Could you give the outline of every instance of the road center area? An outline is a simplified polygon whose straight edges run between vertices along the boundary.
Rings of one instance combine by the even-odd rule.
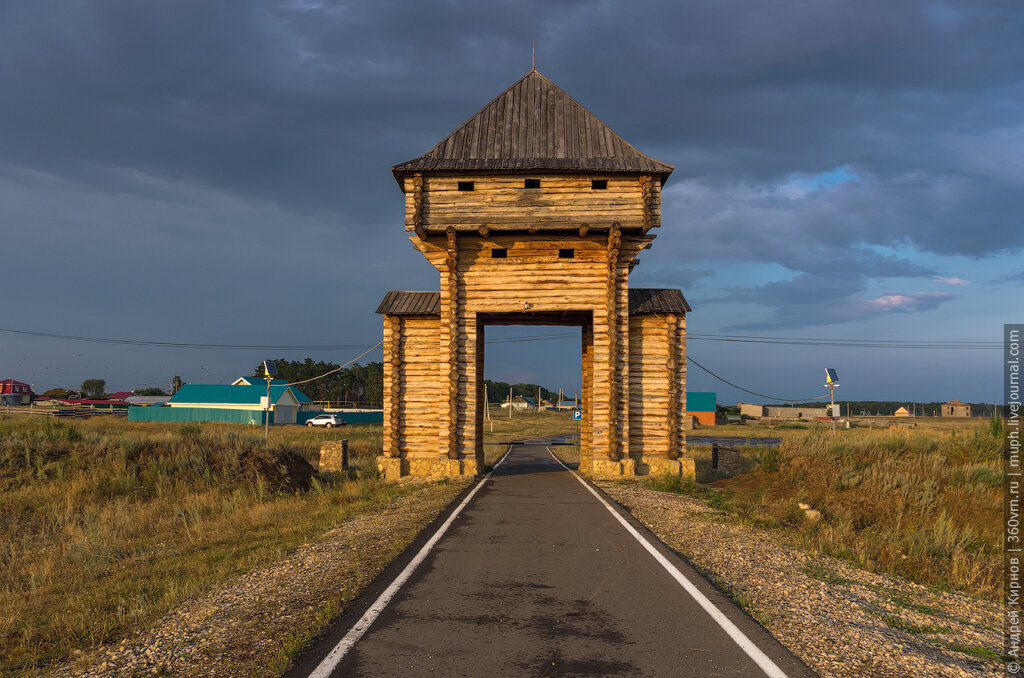
[[[596,494],[551,456],[545,443],[514,445],[506,459],[451,518],[449,526],[385,605],[377,594],[340,619],[339,627],[297,664],[292,676],[324,675],[341,676],[415,675],[430,673],[448,676],[646,675],[653,676],[814,676],[805,666],[630,517],[621,522]],[[710,615],[659,560],[668,561],[714,607]],[[368,629],[341,652],[335,649],[356,623],[358,611]],[[732,637],[712,615],[722,616],[733,629]],[[755,650],[743,649],[736,639],[736,632]],[[380,614],[371,619],[364,612],[377,606]]]

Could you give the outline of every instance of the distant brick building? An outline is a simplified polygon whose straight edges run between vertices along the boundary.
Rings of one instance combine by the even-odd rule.
[[[941,416],[946,417],[972,417],[970,405],[958,400],[953,400],[942,405],[940,412]]]

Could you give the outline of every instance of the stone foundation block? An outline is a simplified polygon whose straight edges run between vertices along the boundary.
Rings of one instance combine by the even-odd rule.
[[[695,465],[693,459],[684,457],[673,460],[666,457],[653,457],[645,459],[647,470],[647,474],[651,476],[662,476],[667,475],[675,477],[688,478],[695,478]]]
[[[440,458],[414,458],[404,459],[385,457],[377,457],[379,471],[387,481],[439,479],[447,477],[457,477],[478,475],[478,468],[476,459],[472,457],[456,459]]]
[[[378,456],[377,459],[378,470],[385,480],[389,482],[399,481],[403,476],[403,469],[408,475],[408,464],[406,460],[390,457]]]
[[[595,458],[591,459],[590,468],[590,474],[595,477],[600,478],[612,478],[633,477],[636,473],[636,461],[631,458],[627,458],[620,460],[612,460],[605,458]]]
[[[340,441],[326,441],[321,443],[318,467],[318,472],[340,472],[346,470],[348,463],[348,440],[342,440]]]

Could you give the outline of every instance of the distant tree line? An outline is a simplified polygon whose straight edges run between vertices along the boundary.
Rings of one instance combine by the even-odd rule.
[[[510,390],[513,398],[520,396],[536,399],[540,387],[541,398],[554,402],[558,397],[558,392],[541,387],[536,384],[511,384],[504,382],[498,382],[484,379],[488,403],[495,404],[508,401]],[[564,399],[571,399],[573,396],[563,394]]]
[[[381,407],[383,402],[383,362],[371,362],[364,366],[357,363],[326,376],[295,387],[314,401],[343,401],[365,406]],[[339,365],[331,362],[317,361],[307,358],[301,361],[275,360],[278,371],[278,377],[292,383],[320,376],[338,369]],[[262,363],[253,370],[253,376],[263,377]]]

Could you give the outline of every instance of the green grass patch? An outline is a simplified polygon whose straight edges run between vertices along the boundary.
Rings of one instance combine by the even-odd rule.
[[[895,616],[880,614],[876,614],[888,627],[914,634],[940,634],[953,632],[950,627],[930,624],[919,625]]]
[[[801,572],[811,577],[832,585],[846,585],[855,583],[851,580],[837,576],[831,569],[816,561],[807,561],[800,569]]]

